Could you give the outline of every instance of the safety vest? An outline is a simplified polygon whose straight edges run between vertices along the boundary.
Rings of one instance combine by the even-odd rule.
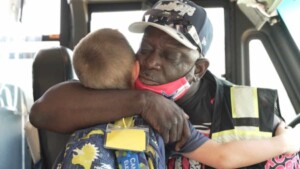
[[[211,134],[211,139],[216,141],[220,143],[224,143],[236,140],[261,139],[268,138],[272,137],[274,118],[274,112],[276,112],[275,108],[277,107],[277,94],[276,90],[259,88],[244,86],[224,86],[224,93],[221,105],[223,107],[222,111],[215,111],[215,114],[213,116]]]
[[[272,89],[251,87],[247,86],[236,86],[226,81],[220,80],[216,80],[217,86],[217,92],[215,100],[214,112],[212,118],[212,123],[210,135],[211,139],[221,143],[225,143],[231,141],[238,140],[261,139],[273,137],[275,115],[283,119],[280,113],[277,91]],[[300,168],[299,154],[295,154],[291,155],[281,155],[265,162],[242,168],[245,169],[269,169],[273,168],[298,169]]]
[[[220,143],[224,143],[235,140],[260,139],[272,137],[274,121],[274,116],[277,115],[278,117],[283,119],[280,113],[278,99],[277,91],[272,89],[258,88],[246,86],[237,86],[225,80],[219,79],[208,71],[204,77],[207,80],[216,82],[215,91],[215,95],[211,104],[213,104],[213,108],[211,125],[209,137],[214,140]],[[267,169],[271,168],[298,169],[300,168],[299,155],[296,154],[292,155],[281,155],[265,162],[242,168],[245,169]],[[212,168],[194,160],[190,160],[184,157],[175,157],[168,160],[168,169],[189,169],[193,168],[206,169]]]

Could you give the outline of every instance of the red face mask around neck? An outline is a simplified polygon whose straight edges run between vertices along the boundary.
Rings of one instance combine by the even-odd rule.
[[[152,86],[153,85],[147,85],[143,83],[138,79],[136,80],[135,84],[135,88],[141,90],[149,90],[151,91],[159,94],[162,95],[167,98],[175,101],[181,98],[187,92],[191,85],[190,84],[186,78],[187,77],[183,77],[179,79],[165,84]]]

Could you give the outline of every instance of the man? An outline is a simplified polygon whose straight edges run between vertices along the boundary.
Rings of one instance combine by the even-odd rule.
[[[232,84],[214,77],[207,69],[209,64],[207,60],[203,57],[208,49],[212,34],[212,28],[204,10],[190,1],[183,3],[179,1],[159,1],[152,9],[146,12],[142,23],[135,23],[130,26],[130,30],[137,32],[144,32],[143,40],[137,55],[141,68],[139,79],[136,85],[146,89],[152,89],[156,92],[163,88],[165,96],[175,100],[176,104],[152,92],[127,90],[121,91],[112,90],[108,91],[95,91],[86,89],[76,82],[69,82],[60,84],[50,89],[42,98],[35,102],[31,110],[30,120],[37,127],[62,132],[71,132],[77,129],[108,122],[113,121],[125,116],[131,116],[138,113],[162,135],[166,143],[171,143],[179,141],[179,146],[183,144],[189,137],[186,113],[193,124],[199,126],[217,140],[223,141],[223,131],[234,131],[226,125],[234,128],[234,124],[239,124],[235,120],[231,121],[229,107],[236,107],[237,111],[241,109],[227,102],[231,93],[227,93]],[[280,125],[277,129],[278,136],[272,138],[239,142],[233,146],[238,146],[236,154],[243,153],[247,160],[242,160],[237,156],[228,157],[226,151],[219,151],[219,144],[210,140],[201,145],[202,149],[192,152],[191,156],[198,156],[197,160],[204,162],[208,165],[218,168],[228,168],[234,162],[239,161],[238,166],[243,166],[266,160],[278,155],[286,153],[295,153],[300,149],[296,137],[297,130],[284,129],[284,125]],[[269,91],[273,97],[265,109],[274,111],[268,113],[267,131],[275,130],[279,122],[278,118],[271,117],[269,113],[276,113],[276,98],[273,91]],[[233,142],[227,142],[227,152],[232,150]],[[254,125],[260,125],[256,119],[254,119]],[[218,156],[220,161],[211,160]],[[264,132],[259,133],[264,137]],[[265,102],[263,97],[260,101]],[[68,118],[67,124],[65,118]]]

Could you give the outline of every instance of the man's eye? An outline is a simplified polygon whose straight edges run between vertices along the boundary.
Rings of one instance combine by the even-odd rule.
[[[164,57],[167,61],[168,60],[175,62],[180,60],[181,53],[177,52],[166,52],[164,53]]]

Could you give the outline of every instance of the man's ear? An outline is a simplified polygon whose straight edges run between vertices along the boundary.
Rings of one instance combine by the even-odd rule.
[[[133,66],[132,74],[132,78],[133,82],[136,81],[137,77],[138,78],[140,70],[140,65],[138,61],[136,60]]]
[[[196,69],[195,70],[195,74],[196,78],[202,78],[206,72],[208,67],[209,67],[209,61],[205,58],[200,58],[196,60],[195,65]]]

